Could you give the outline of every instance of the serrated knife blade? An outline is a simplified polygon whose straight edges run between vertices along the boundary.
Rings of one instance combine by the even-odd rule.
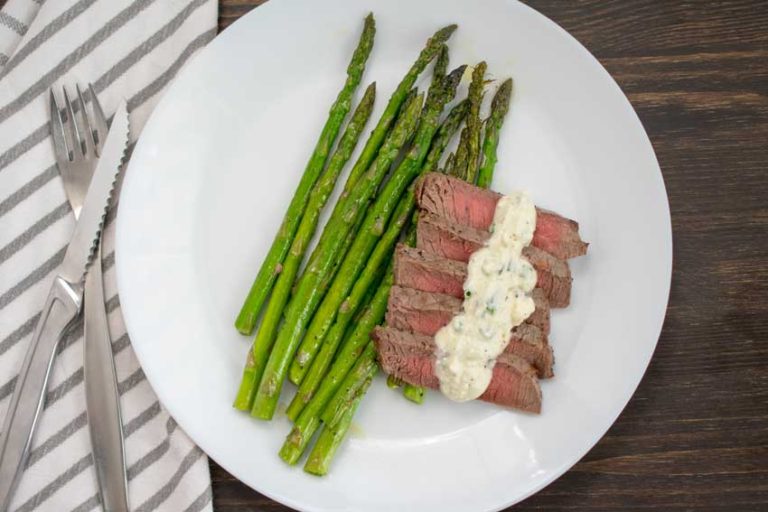
[[[100,234],[113,188],[127,149],[129,126],[125,102],[121,102],[116,111],[100,158],[95,170],[74,232],[58,274],[54,279],[18,376],[6,414],[0,437],[0,511],[7,510],[15,487],[28,459],[34,432],[43,406],[48,380],[58,344],[80,312],[83,299],[83,281],[100,239]]]
[[[79,283],[83,280],[88,266],[93,258],[111,195],[128,146],[129,123],[126,105],[123,100],[116,109],[111,126],[89,186],[83,206],[71,240],[60,268],[59,275],[71,283]]]

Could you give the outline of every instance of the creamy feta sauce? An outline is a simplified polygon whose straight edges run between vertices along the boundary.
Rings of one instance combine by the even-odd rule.
[[[535,310],[534,302],[530,295],[536,284],[537,276],[535,269],[522,255],[522,249],[531,243],[536,224],[536,210],[532,201],[524,192],[516,192],[501,198],[497,204],[490,230],[491,236],[483,247],[472,254],[468,266],[468,274],[463,286],[465,294],[461,312],[454,317],[450,323],[439,330],[435,337],[437,347],[435,372],[440,382],[440,390],[453,401],[465,401],[477,398],[488,388],[497,357],[504,351],[510,339],[512,329],[522,323]]]

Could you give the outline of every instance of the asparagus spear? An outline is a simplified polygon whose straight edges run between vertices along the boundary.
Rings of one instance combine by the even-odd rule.
[[[467,167],[468,145],[468,141],[469,131],[466,125],[462,130],[460,137],[459,144],[456,151],[454,163],[452,168],[450,174],[464,180],[467,178]]]
[[[433,141],[428,155],[425,161],[423,172],[430,172],[436,170],[439,160],[448,144],[469,111],[469,102],[465,99],[453,107],[439,129]]]
[[[473,71],[471,83],[469,87],[468,97],[470,102],[470,110],[467,120],[468,137],[467,138],[467,165],[466,180],[473,185],[476,181],[478,173],[480,153],[481,131],[480,109],[483,98],[484,76],[487,66],[486,62],[483,61],[476,65]]]
[[[278,334],[260,381],[251,411],[252,416],[267,420],[272,418],[288,367],[305,330],[307,321],[322,297],[319,285],[334,265],[334,257],[358,217],[359,212],[372,196],[405,142],[411,138],[421,111],[423,95],[419,94],[409,101],[404,112],[387,138],[373,164],[359,180],[345,204],[338,223],[332,226],[325,226],[329,235],[320,241],[320,249],[325,256],[317,258],[314,263],[308,267],[300,279],[282,328]]]
[[[509,103],[512,91],[513,83],[512,79],[508,79],[500,85],[492,101],[491,110],[489,117],[486,121],[485,132],[485,138],[483,144],[483,162],[480,168],[478,176],[478,186],[486,188],[490,185],[497,160],[497,149],[499,141],[499,134],[509,107]]]
[[[327,225],[331,226],[339,221],[343,205],[360,176],[366,171],[376,156],[388,131],[395,119],[410,90],[413,86],[418,76],[435,56],[441,57],[448,51],[445,43],[456,29],[456,25],[449,25],[439,30],[429,39],[421,52],[392,95],[381,117],[366,143],[358,159],[350,172],[341,195],[331,215]],[[328,256],[319,252],[320,242],[309,259],[308,267],[314,264],[317,258],[322,258]],[[348,247],[338,251],[342,259]],[[324,231],[322,236],[326,236]]]
[[[324,427],[313,448],[304,467],[304,471],[319,476],[327,474],[332,460],[338,448],[341,444],[350,426],[359,405],[372,380],[368,380],[359,391],[358,395],[355,399],[345,411],[342,417],[334,428]]]
[[[400,202],[384,234],[374,250],[348,296],[339,307],[335,321],[325,337],[315,347],[311,346],[306,342],[314,338],[306,336],[291,367],[291,374],[302,383],[288,408],[287,416],[294,421],[305,405],[312,397],[324,376],[351,320],[363,303],[362,298],[371,287],[379,268],[383,268],[392,256],[393,250],[402,229],[409,219],[413,210],[413,184]],[[310,348],[318,354],[309,352]]]
[[[423,403],[425,393],[425,389],[420,386],[415,386],[410,384],[406,384],[403,389],[403,395],[409,400],[415,403],[419,404]]]
[[[449,49],[447,45],[443,44],[435,62],[435,68],[434,66],[433,76],[437,76],[444,77],[447,73],[449,62]]]
[[[304,214],[288,253],[285,258],[282,271],[278,278],[244,369],[240,387],[234,406],[240,410],[250,410],[254,397],[255,383],[259,380],[267,361],[282,314],[289,297],[294,280],[307,247],[316,229],[320,214],[334,187],[341,171],[351,155],[372,112],[375,98],[375,83],[371,83],[367,89],[352,117],[326,170],[312,191]]]
[[[437,162],[442,152],[465,115],[469,105],[464,101],[452,109],[435,136],[426,159],[425,168],[429,171]],[[310,367],[319,348],[323,343],[325,334],[317,335],[313,328],[315,322],[314,318],[307,335],[303,339],[289,372],[289,379],[295,384],[299,385]],[[435,64],[435,74],[428,95],[427,103],[433,102],[436,95],[441,93],[442,82],[445,78],[445,67],[447,66],[448,54],[445,44]],[[304,386],[304,390],[299,391],[306,401],[316,386],[316,381],[309,385],[315,387]],[[326,367],[321,366],[314,370],[314,379],[322,378]],[[294,397],[293,408],[289,407],[289,411],[294,411],[298,413],[301,407]],[[380,265],[381,261],[370,259],[366,266],[374,269],[373,265]],[[337,344],[343,334],[343,327],[337,334],[335,340]],[[335,350],[336,345],[331,343],[331,347]],[[399,227],[398,232],[394,234],[395,238],[399,233]],[[345,304],[351,304],[348,299]],[[321,315],[319,310],[316,317]],[[329,359],[334,354],[329,354]],[[364,282],[361,286],[367,286]]]
[[[302,217],[313,187],[322,171],[329,153],[337,136],[343,121],[350,109],[351,99],[359,84],[372,48],[375,34],[375,21],[371,13],[365,19],[363,32],[347,69],[347,79],[330,110],[328,118],[287,210],[280,228],[247,296],[235,322],[235,326],[240,333],[248,335],[252,332],[262,307],[281,269],[281,265],[286,256]]]
[[[376,361],[376,354],[373,342],[369,341],[365,349],[332,398],[328,403],[321,414],[321,419],[324,424],[333,428],[337,425],[343,414],[350,404],[358,394],[366,381],[372,379],[378,368]]]
[[[370,304],[351,333],[346,338],[330,370],[322,381],[319,388],[313,397],[299,415],[280,452],[280,457],[289,464],[295,464],[301,455],[320,424],[320,415],[328,402],[333,396],[350,370],[355,364],[363,350],[369,342],[371,330],[383,320],[386,310],[389,293],[393,282],[392,263],[390,262],[383,281],[377,290]]]
[[[342,303],[357,279],[369,256],[382,235],[391,213],[400,201],[403,191],[420,171],[437,128],[437,122],[445,104],[452,99],[464,69],[459,68],[437,86],[428,97],[412,147],[396,169],[367,215],[358,235],[348,252],[335,278],[311,322],[296,362],[299,367],[311,361],[331,326]],[[416,205],[411,192],[407,207],[411,211]]]

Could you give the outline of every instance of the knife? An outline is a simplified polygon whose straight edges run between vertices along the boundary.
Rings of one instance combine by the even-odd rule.
[[[87,417],[102,506],[105,511],[116,512],[128,512],[128,492],[119,393],[105,306],[103,287],[101,247],[86,277],[84,303],[84,379]]]
[[[6,415],[0,439],[0,510],[7,510],[15,487],[27,461],[35,428],[42,409],[49,376],[59,341],[77,317],[82,306],[83,294],[83,282],[98,246],[100,233],[113,188],[127,149],[129,126],[125,102],[121,102],[114,115],[111,127],[89,186],[82,210],[58,273],[51,287],[19,374]]]

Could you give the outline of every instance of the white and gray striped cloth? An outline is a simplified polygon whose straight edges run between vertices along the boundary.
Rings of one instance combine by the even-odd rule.
[[[20,366],[53,276],[61,260],[74,223],[55,164],[49,129],[48,88],[92,83],[108,116],[121,98],[127,99],[134,142],[165,88],[188,59],[216,35],[217,0],[8,0],[0,13],[0,426],[4,417]],[[199,511],[212,509],[210,477],[206,458],[159,404],[135,357],[122,320],[115,282],[113,242],[114,222],[105,231],[104,249],[105,289],[123,413],[131,510]],[[11,510],[91,511],[100,509],[86,420],[82,360],[82,325],[61,344],[30,458],[11,505]]]

